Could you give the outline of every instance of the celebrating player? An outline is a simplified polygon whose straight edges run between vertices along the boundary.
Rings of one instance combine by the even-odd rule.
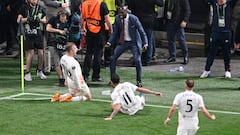
[[[175,111],[177,106],[179,107],[178,116],[178,122],[177,135],[195,135],[198,129],[199,129],[198,124],[199,123],[198,116],[198,109],[200,108],[201,112],[202,111],[205,116],[212,120],[214,120],[216,119],[215,115],[211,115],[205,107],[204,104],[202,96],[194,92],[193,93],[194,81],[191,79],[187,79],[184,86],[185,91],[178,94],[176,96],[174,99],[173,104],[169,111],[168,116],[164,122],[164,125],[167,125],[173,115],[174,111]]]
[[[114,90],[111,95],[112,101],[111,105],[111,109],[113,110],[110,116],[106,117],[105,120],[112,120],[112,119],[119,111],[125,114],[132,115],[134,115],[137,111],[142,110],[145,104],[145,101],[143,93],[149,94],[153,94],[157,96],[162,96],[162,93],[160,92],[154,91],[144,88],[135,86],[134,84],[128,82],[120,83],[120,78],[117,74],[113,74],[111,78],[111,84],[114,89]],[[137,91],[141,93],[139,95],[135,95],[134,92]]]
[[[63,94],[65,95],[61,95],[58,93],[57,92],[51,100],[51,102],[60,101],[60,102],[77,101],[82,101],[91,100],[92,98],[91,93],[88,86],[85,82],[83,77],[82,74],[81,68],[78,62],[79,61],[76,61],[74,57],[76,54],[78,50],[75,44],[71,42],[68,42],[66,46],[66,54],[61,58],[60,62],[61,68],[62,66],[63,75],[65,79],[65,83],[68,87],[69,93]]]

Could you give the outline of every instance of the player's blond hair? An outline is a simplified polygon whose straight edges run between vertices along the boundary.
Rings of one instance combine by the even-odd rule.
[[[75,43],[73,42],[67,42],[65,47],[67,52],[70,52],[73,46],[75,46]]]

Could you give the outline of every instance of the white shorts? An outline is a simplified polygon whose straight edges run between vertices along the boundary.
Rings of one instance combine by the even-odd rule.
[[[136,94],[137,103],[133,106],[130,108],[123,108],[123,106],[120,110],[122,113],[130,115],[134,115],[137,111],[142,110],[143,110],[145,104],[145,100],[143,96],[141,97],[137,95]]]
[[[177,129],[177,135],[195,135],[197,133],[198,129]]]
[[[79,91],[77,91],[77,87],[78,89],[77,85],[71,80],[69,79],[67,80],[68,84],[68,87],[69,93],[73,94],[71,95],[75,95],[79,94]],[[81,87],[83,89],[80,89],[80,93],[83,95],[85,95],[89,93],[90,93],[90,91],[88,86],[85,82]]]

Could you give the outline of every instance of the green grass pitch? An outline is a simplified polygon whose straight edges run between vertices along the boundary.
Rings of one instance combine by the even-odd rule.
[[[48,100],[41,100],[37,101],[29,100],[0,100],[0,135],[66,135],[128,135],[171,135],[176,134],[177,120],[177,111],[167,127],[163,126],[163,122],[166,117],[168,112],[168,108],[147,106],[141,111],[134,116],[130,116],[119,114],[111,121],[104,121],[104,117],[108,116],[111,112],[109,106],[109,102],[102,102],[96,101],[84,102],[52,103]],[[179,92],[183,91],[183,85],[186,78],[190,77],[195,80],[195,91],[203,96],[207,108],[213,111],[217,118],[215,121],[210,121],[199,112],[200,123],[199,135],[240,135],[240,107],[239,102],[240,90],[237,88],[240,87],[240,78],[234,78],[227,80],[221,77],[202,79],[195,75],[178,73],[168,73],[152,71],[143,71],[143,83],[144,87],[154,90],[161,91],[164,95],[161,99],[152,95],[146,95],[146,101],[147,105],[164,106],[170,106],[175,95]],[[21,93],[20,66],[20,59],[0,59],[0,98]],[[56,92],[65,93],[68,88],[62,88],[57,86],[57,77],[55,71],[49,75],[47,80],[41,80],[36,77],[35,68],[35,63],[32,64],[32,72],[33,82],[25,82],[25,92],[45,94],[52,95]],[[101,91],[113,89],[107,85],[109,80],[109,68],[102,69],[101,74],[105,81],[104,83],[88,83],[94,99],[100,99],[110,101],[110,97],[101,95]],[[121,81],[127,81],[135,83],[135,70],[131,69],[117,69],[118,73],[121,77]],[[39,96],[27,96],[16,97],[19,98],[38,98]],[[232,114],[234,112],[237,114]]]

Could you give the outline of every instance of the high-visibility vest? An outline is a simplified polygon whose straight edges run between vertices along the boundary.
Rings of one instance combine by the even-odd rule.
[[[156,13],[158,10],[158,6],[156,4],[154,10]]]
[[[108,7],[110,20],[112,24],[114,23],[117,10],[116,3],[115,5],[115,0],[101,0],[106,3],[107,7]]]
[[[98,33],[101,29],[101,27],[103,23],[102,18],[101,20],[100,9],[101,1],[99,0],[86,0],[82,3],[81,7],[82,9],[82,15],[84,19],[86,22],[86,26],[89,31],[93,33]]]

